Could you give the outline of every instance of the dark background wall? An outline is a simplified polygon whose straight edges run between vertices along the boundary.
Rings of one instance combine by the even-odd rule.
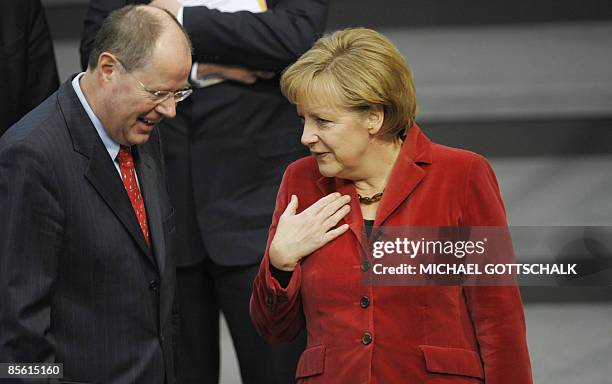
[[[364,0],[334,0],[331,4],[331,10],[329,24],[332,28],[348,26],[393,27],[419,27],[426,26],[490,24],[497,25],[504,24],[579,21],[608,20],[612,18],[612,3],[605,0],[587,0],[578,2],[563,0],[514,1],[510,0],[400,0],[384,0],[377,3]]]

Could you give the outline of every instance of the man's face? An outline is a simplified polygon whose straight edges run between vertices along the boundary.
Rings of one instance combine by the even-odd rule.
[[[177,33],[166,33],[160,40],[148,63],[142,68],[127,73],[119,63],[118,70],[113,79],[110,95],[107,95],[107,110],[109,115],[105,125],[110,136],[120,144],[128,146],[142,144],[147,142],[155,124],[159,123],[164,118],[173,118],[176,114],[176,103],[172,95],[161,102],[148,91],[177,91],[187,87],[191,64],[191,56],[182,36]]]

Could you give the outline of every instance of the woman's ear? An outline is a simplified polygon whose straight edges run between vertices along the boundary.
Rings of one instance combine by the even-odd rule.
[[[383,106],[379,105],[372,105],[367,112],[368,126],[368,131],[370,135],[374,135],[378,133],[382,127],[384,120],[384,110]]]

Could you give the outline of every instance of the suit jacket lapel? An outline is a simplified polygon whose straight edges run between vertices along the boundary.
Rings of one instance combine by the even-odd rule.
[[[159,191],[162,186],[161,181],[158,179],[154,170],[154,161],[144,147],[133,147],[136,156],[135,161],[140,188],[144,201],[147,215],[152,247],[155,258],[161,275],[163,275],[165,264],[165,259],[163,251],[166,247],[160,207],[160,200]]]
[[[93,186],[98,193],[117,217],[145,255],[155,265],[152,253],[145,241],[129,198],[116,169],[104,145],[76,95],[69,80],[60,87],[59,96],[60,107],[67,123],[67,127],[73,140],[73,146],[76,151],[86,157],[88,161],[84,176]]]
[[[420,130],[415,124],[409,131],[401,150],[390,175],[389,180],[376,214],[375,227],[382,226],[389,217],[409,196],[425,176],[426,172],[421,165],[431,163],[430,141]]]
[[[94,187],[121,222],[139,247],[154,264],[153,256],[150,249],[146,243],[139,224],[124,186],[113,163],[104,147],[96,149],[97,155],[90,158],[88,169],[86,171],[85,176]]]
[[[336,178],[330,178],[322,177],[317,181],[317,185],[320,191],[325,195],[335,192],[339,192],[343,195],[347,195],[351,196],[351,200],[349,204],[350,208],[351,208],[349,212],[337,225],[339,226],[345,223],[349,225],[349,229],[354,235],[361,245],[365,246],[365,239],[363,219],[356,190],[352,182],[344,179]]]

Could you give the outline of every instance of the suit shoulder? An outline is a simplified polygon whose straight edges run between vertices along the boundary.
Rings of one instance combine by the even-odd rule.
[[[447,165],[454,169],[461,168],[468,170],[473,164],[480,163],[488,163],[485,157],[472,151],[464,149],[451,147],[435,143],[432,143],[432,157],[435,164]]]
[[[10,147],[26,147],[43,152],[52,145],[54,140],[50,140],[50,136],[57,135],[56,131],[64,128],[66,124],[64,120],[60,109],[58,106],[57,94],[55,93],[40,104],[22,118],[5,132],[0,139],[0,152]]]
[[[467,150],[435,144],[432,147],[432,161],[431,172],[436,175],[445,179],[450,184],[458,185],[464,193],[476,185],[492,185],[498,183],[493,168],[485,157],[477,153]]]

